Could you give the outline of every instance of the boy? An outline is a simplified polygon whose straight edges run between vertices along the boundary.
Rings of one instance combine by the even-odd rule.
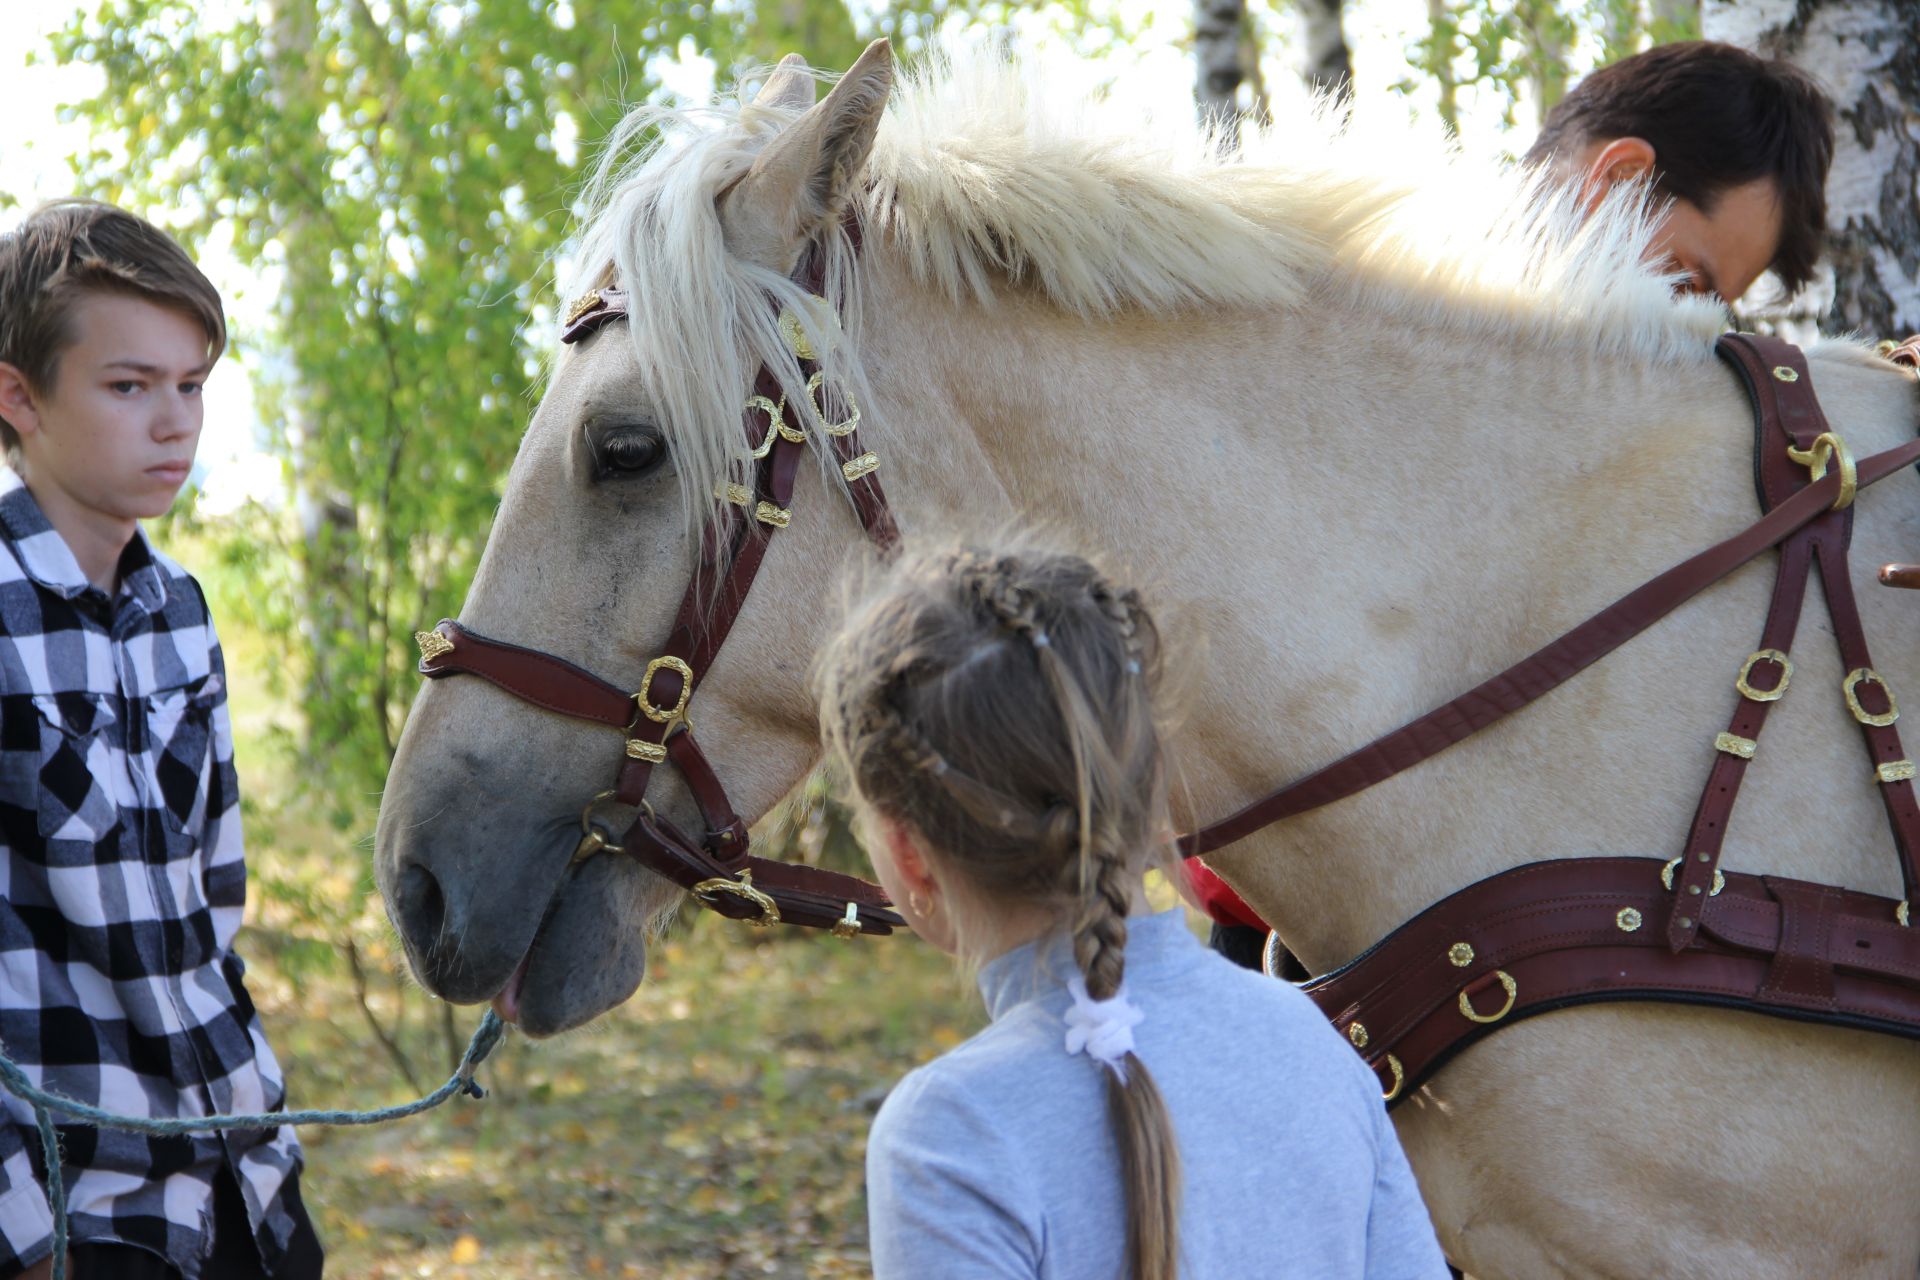
[[[198,583],[150,545],[137,520],[165,513],[188,475],[202,422],[201,385],[226,344],[220,296],[179,247],[147,222],[109,205],[66,200],[39,209],[0,243],[0,434],[10,467],[0,470],[0,1000],[0,1045],[28,1074],[54,1091],[122,1113],[159,1116],[262,1111],[283,1106],[285,1090],[231,950],[245,891],[238,799],[220,648]],[[322,1253],[297,1191],[301,1152],[290,1127],[156,1139],[58,1122],[69,1192],[74,1280],[183,1280],[320,1276]],[[52,1226],[38,1137],[29,1108],[8,1096],[0,1123],[0,1277],[49,1275]]]

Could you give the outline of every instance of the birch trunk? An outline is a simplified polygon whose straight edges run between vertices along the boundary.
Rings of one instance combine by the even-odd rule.
[[[1247,77],[1243,47],[1248,17],[1245,0],[1195,0],[1196,103],[1203,119],[1230,122],[1240,114],[1239,90]]]
[[[1701,10],[1702,35],[1789,60],[1815,76],[1833,97],[1838,113],[1835,155],[1827,186],[1830,235],[1827,258],[1832,280],[1825,290],[1817,282],[1798,312],[1808,312],[1832,330],[1857,329],[1873,337],[1896,337],[1920,331],[1920,26],[1911,0],[1706,0]]]
[[[1305,46],[1303,75],[1309,87],[1317,92],[1342,97],[1350,94],[1352,78],[1351,58],[1343,27],[1343,0],[1298,0],[1297,7],[1300,14]]]

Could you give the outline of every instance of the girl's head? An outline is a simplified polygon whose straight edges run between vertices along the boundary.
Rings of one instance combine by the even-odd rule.
[[[1135,592],[1110,581],[1080,556],[1025,547],[1000,552],[962,546],[908,552],[897,559],[822,654],[816,674],[825,736],[850,780],[876,869],[915,930],[944,948],[978,961],[1045,931],[1067,931],[1087,998],[1104,1002],[1121,994],[1129,914],[1140,898],[1144,870],[1168,851],[1166,782],[1151,698],[1160,674],[1159,635]],[[1163,1104],[1147,1070],[1129,1053],[1108,1075],[1109,1098],[1128,1192],[1131,1252],[1137,1277],[1173,1276],[1178,1162]]]

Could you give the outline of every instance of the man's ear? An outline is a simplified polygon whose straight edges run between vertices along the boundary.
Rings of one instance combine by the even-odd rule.
[[[806,243],[840,217],[853,193],[857,176],[868,156],[892,86],[893,60],[888,40],[875,40],[827,96],[769,142],[745,177],[721,198],[719,211],[728,249],[736,256],[784,274],[790,273]],[[761,94],[793,95],[794,87],[785,77],[797,76],[784,61]]]
[[[22,437],[36,433],[41,426],[36,397],[23,373],[17,367],[0,361],[0,416]]]
[[[1590,211],[1596,209],[1615,186],[1651,174],[1656,158],[1654,148],[1646,140],[1636,137],[1622,137],[1608,141],[1593,155],[1581,180],[1581,198]]]

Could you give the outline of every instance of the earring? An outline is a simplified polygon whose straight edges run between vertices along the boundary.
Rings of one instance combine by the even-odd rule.
[[[907,897],[907,905],[914,914],[924,919],[930,916],[933,904],[930,895],[923,896],[918,890],[909,890]]]

